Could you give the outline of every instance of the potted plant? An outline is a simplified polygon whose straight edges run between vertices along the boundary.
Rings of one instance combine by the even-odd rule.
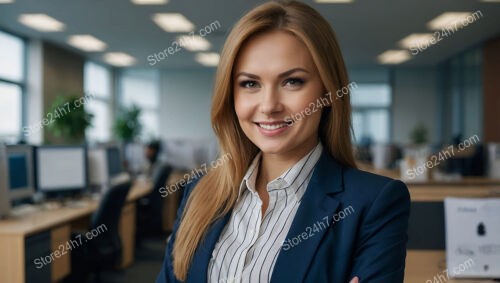
[[[117,118],[113,128],[115,134],[118,139],[126,143],[132,142],[141,133],[142,127],[141,122],[140,124],[139,118],[141,113],[141,109],[135,105],[133,105],[129,108],[125,108],[121,109],[118,118]]]
[[[425,182],[429,180],[430,176],[428,170],[417,171],[422,168],[419,168],[428,162],[431,151],[431,149],[428,144],[428,131],[425,125],[420,122],[412,130],[409,135],[411,145],[404,150],[404,159],[400,166],[401,172],[401,179],[408,182]]]
[[[410,139],[413,145],[416,146],[421,146],[425,145],[428,141],[428,131],[426,127],[423,123],[418,123],[413,129],[410,134]]]
[[[84,104],[77,104],[80,106],[76,106],[75,102],[80,100],[81,96],[75,95],[58,95],[52,104],[48,112],[45,116],[48,121],[47,129],[56,137],[59,137],[63,139],[65,143],[81,143],[85,141],[85,130],[92,125],[93,114],[86,112]]]

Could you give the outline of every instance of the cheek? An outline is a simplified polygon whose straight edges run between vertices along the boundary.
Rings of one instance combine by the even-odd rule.
[[[234,104],[236,114],[239,120],[243,120],[248,119],[250,118],[252,114],[251,107],[250,103],[238,95],[235,95],[235,106]]]
[[[296,104],[291,109],[292,117],[296,120],[301,120],[298,122],[302,122],[302,125],[309,127],[313,130],[312,128],[316,129],[319,125],[321,118],[321,114],[324,109],[320,107],[318,107],[317,103],[317,99],[312,99],[314,100],[308,99],[304,99],[296,102]],[[304,130],[306,129],[301,129]]]

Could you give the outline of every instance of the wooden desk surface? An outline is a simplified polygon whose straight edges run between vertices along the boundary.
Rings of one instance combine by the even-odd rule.
[[[405,182],[409,185],[418,186],[453,186],[457,187],[478,186],[496,186],[500,187],[500,179],[493,179],[485,177],[464,177],[460,180],[450,181],[442,181],[430,180],[426,182]]]
[[[408,186],[412,202],[413,201],[425,201],[436,202],[443,201],[447,197],[475,198],[500,198],[500,186],[469,186],[465,187],[459,186],[414,186],[410,184]]]
[[[430,180],[423,182],[418,182],[404,181],[409,186],[452,186],[456,187],[465,186],[496,186],[500,187],[500,179],[494,179],[486,177],[464,177],[460,180],[448,181]],[[395,179],[401,179],[399,170],[383,169],[375,169],[370,163],[357,162],[358,168],[365,171],[384,176]]]
[[[2,220],[0,220],[0,235],[20,235],[27,236],[71,221],[92,214],[97,209],[98,201],[89,199],[88,202],[88,206],[82,207],[63,207],[51,210],[41,210],[34,213],[18,217]],[[127,202],[132,202],[143,196],[147,195],[152,190],[152,186],[151,182],[145,181],[136,181],[130,191],[127,197]]]
[[[408,250],[407,254],[405,272],[405,283],[420,283],[437,282],[441,282],[460,283],[495,283],[496,281],[485,279],[451,279],[438,278],[439,275],[445,275],[447,274],[442,272],[447,269],[446,262],[446,255],[444,250]],[[434,279],[436,275],[436,281]]]

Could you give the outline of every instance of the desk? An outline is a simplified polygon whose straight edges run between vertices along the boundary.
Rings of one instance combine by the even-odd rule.
[[[407,254],[405,272],[405,282],[410,283],[448,282],[455,283],[482,283],[499,282],[485,279],[451,279],[440,277],[446,275],[443,271],[447,269],[446,262],[446,253],[444,249],[444,218],[442,204],[445,198],[449,197],[470,198],[483,198],[500,197],[500,180],[483,177],[465,177],[460,180],[447,182],[441,181],[430,180],[426,182],[405,182],[409,190],[412,203],[412,208],[419,208],[416,210],[412,210],[413,214],[410,218],[410,226],[412,226],[412,220],[418,219],[418,225],[409,229],[410,243],[412,237],[420,239],[426,244],[426,249],[408,249]],[[362,163],[358,163],[361,170],[365,170],[374,173],[396,179],[400,179],[399,171],[395,170],[376,170],[370,164]],[[436,245],[437,242],[441,249],[428,249],[430,245]],[[431,213],[427,208],[434,208]],[[433,231],[431,236],[427,231]],[[436,221],[436,217],[442,217]],[[443,222],[439,226],[437,222]],[[440,210],[435,208],[441,206]],[[433,215],[436,211],[441,211]]]
[[[467,283],[498,283],[498,281],[483,279],[448,279],[443,271],[447,269],[446,264],[446,256],[445,251],[439,250],[409,250],[407,253],[405,275],[404,283],[425,283],[433,282]],[[439,279],[439,275],[446,276]],[[436,275],[436,281],[434,280]]]
[[[89,217],[98,208],[98,201],[90,200],[88,206],[76,208],[72,207],[64,207],[52,210],[44,210],[17,218],[8,219],[0,221],[0,250],[2,254],[0,261],[0,282],[20,283],[33,281],[27,271],[43,272],[51,277],[46,281],[56,282],[70,274],[71,258],[70,251],[55,260],[47,266],[32,270],[33,259],[57,251],[60,245],[66,245],[70,239],[71,231],[74,227],[82,228],[82,223],[89,223]],[[120,233],[122,240],[123,248],[122,269],[133,263],[135,238],[135,216],[136,206],[135,201],[151,192],[152,186],[150,182],[142,181],[137,181],[130,190],[120,220]],[[35,245],[41,242],[45,234],[50,243],[50,249],[37,255],[37,249],[31,246],[31,242]],[[37,278],[35,282],[44,282],[45,276],[43,279]],[[51,272],[46,272],[49,267]]]
[[[184,189],[180,187],[180,189],[171,194],[168,194],[164,199],[163,211],[162,226],[163,232],[170,233],[173,229],[174,224],[177,216],[177,212],[179,205],[181,199],[184,193]],[[178,185],[181,180],[187,181],[185,174],[189,174],[189,171],[182,171],[176,170],[171,173],[167,181],[166,188],[175,188],[176,183]]]

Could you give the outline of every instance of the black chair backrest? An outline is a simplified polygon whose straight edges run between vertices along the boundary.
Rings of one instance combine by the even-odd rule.
[[[124,174],[112,179],[110,188],[105,193],[101,200],[97,211],[93,214],[91,222],[91,229],[94,229],[104,224],[109,232],[118,234],[118,227],[122,210],[124,206],[128,193],[131,187],[131,181],[129,175]]]
[[[163,203],[160,191],[160,188],[165,187],[166,185],[167,180],[170,175],[172,171],[172,167],[170,165],[166,164],[160,164],[154,169],[153,176],[153,190],[149,196],[150,200],[150,202],[156,204],[153,206]]]

